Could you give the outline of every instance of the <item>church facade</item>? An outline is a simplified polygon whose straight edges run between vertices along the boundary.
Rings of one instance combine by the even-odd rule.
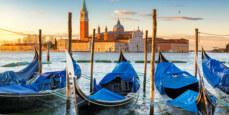
[[[107,27],[104,28],[106,29],[102,32],[100,28],[100,26],[98,26],[95,37],[95,51],[98,52],[119,52],[120,50],[124,50],[128,52],[143,52],[144,50],[144,43],[143,32],[138,29],[131,31],[126,31],[120,20],[118,19],[116,24],[113,27],[113,29],[109,31]],[[89,19],[88,14],[89,14],[87,9],[85,0],[83,0],[83,3],[82,8],[80,12],[80,34],[79,39],[73,39],[72,44],[72,49],[73,51],[77,51],[86,52],[91,50],[91,40],[92,36],[89,35]],[[156,43],[157,49],[160,49],[160,51],[167,52],[188,52],[189,50],[189,41],[184,39],[166,39],[158,38]],[[68,40],[67,39],[59,39],[57,43],[57,47],[59,51],[63,51],[68,48],[67,47]],[[149,41],[147,45],[147,46],[150,52],[151,49],[151,39],[148,39]]]
[[[110,32],[106,26],[104,32],[101,31],[100,27],[97,28],[95,40],[95,51],[98,52],[119,52],[121,49],[127,51],[143,51],[143,32],[138,29],[133,31],[125,31],[124,26],[122,25],[120,20],[118,19],[116,26],[115,24],[112,30]],[[92,36],[89,36],[89,24],[88,11],[87,9],[85,0],[83,0],[83,3],[82,8],[80,12],[80,36],[78,40],[74,39],[72,42],[72,50],[75,51],[90,51],[91,41]],[[58,40],[58,50],[63,50],[67,48],[67,39],[62,39]]]

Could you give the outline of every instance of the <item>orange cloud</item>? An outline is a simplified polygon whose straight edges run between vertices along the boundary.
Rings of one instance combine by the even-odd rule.
[[[114,13],[115,15],[120,16],[132,16],[137,14],[137,12],[128,10],[115,10]]]
[[[195,21],[202,20],[205,18],[198,17],[194,17],[180,16],[170,16],[168,17],[157,17],[160,19],[166,21],[177,21],[184,20],[188,20]]]

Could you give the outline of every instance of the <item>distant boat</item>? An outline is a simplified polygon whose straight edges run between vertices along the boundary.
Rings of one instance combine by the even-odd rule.
[[[202,66],[204,75],[208,82],[211,86],[220,90],[225,93],[227,93],[224,95],[228,95],[229,93],[229,68],[226,66],[221,62],[212,58],[209,56],[207,54],[203,49],[202,51]]]
[[[98,84],[94,80],[94,89],[92,94],[86,95],[81,89],[79,85],[80,79],[76,79],[76,92],[79,97],[78,102],[79,111],[87,111],[86,113],[90,111],[96,110],[96,112],[99,110],[107,108],[120,107],[127,105],[134,101],[138,96],[138,92],[140,85],[138,76],[132,65],[127,61],[122,52],[121,51],[119,61],[115,68],[114,67],[113,71],[105,75],[102,79]],[[66,68],[73,68],[70,55],[68,55],[67,58],[67,63],[68,67]],[[73,78],[74,76],[75,75],[71,74],[70,78]],[[74,73],[70,71],[74,69],[72,69],[67,70],[71,73]]]
[[[38,75],[34,78],[24,83],[20,83],[16,84],[16,83],[1,84],[0,89],[0,114],[12,113],[23,112],[31,111],[35,110],[38,111],[42,109],[52,108],[62,104],[65,104],[65,97],[66,77],[66,70],[61,71],[49,72]],[[81,76],[81,70],[78,64],[73,60],[74,70],[75,68],[74,72],[77,76]],[[33,67],[32,65],[27,67]],[[22,73],[26,71],[24,71],[20,74],[24,75]]]
[[[172,106],[172,110],[173,112],[177,112],[173,110],[183,110],[180,112],[186,112],[182,114],[203,114],[212,115],[214,114],[216,97],[212,96],[208,91],[205,92],[207,99],[207,104],[208,102],[207,109],[204,105],[203,89],[202,88],[196,77],[193,76],[189,73],[185,71],[180,70],[177,66],[170,62],[160,53],[159,56],[159,63],[158,63],[155,75],[155,84],[157,89],[163,97],[168,97],[167,103],[171,108]]]

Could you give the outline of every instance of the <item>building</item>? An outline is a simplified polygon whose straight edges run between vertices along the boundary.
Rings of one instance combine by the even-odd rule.
[[[189,50],[189,40],[183,39],[169,39],[157,38],[156,41],[156,51],[161,50],[159,51],[166,52],[188,52]],[[149,38],[148,45],[148,50],[149,48],[148,52],[149,51],[151,50],[151,46],[152,38]]]
[[[98,52],[119,52],[120,50],[124,50],[128,52],[143,52],[144,50],[144,45],[143,32],[138,29],[130,31],[126,31],[120,20],[118,19],[116,24],[115,24],[111,30],[108,30],[107,26],[103,32],[102,32],[100,28],[100,26],[98,26],[95,37],[95,51]],[[91,47],[91,39],[93,37],[89,35],[89,23],[88,12],[85,0],[83,0],[83,3],[82,8],[80,11],[80,35],[78,39],[73,39],[72,42],[72,50],[74,51],[78,51],[85,52],[90,51]],[[169,39],[157,38],[156,41],[156,50],[159,50],[165,52],[188,52],[189,50],[189,41],[185,39]],[[33,50],[35,45],[33,45],[38,43],[37,39],[38,40],[36,35],[32,35],[26,37],[21,40],[18,40],[18,43],[4,44],[0,46],[0,50],[5,51],[29,51]],[[64,35],[59,38],[51,35],[45,35],[47,36],[43,36],[43,49],[45,50],[47,47],[47,43],[52,42],[54,50],[63,51],[68,48],[68,41],[66,36]],[[150,39],[149,37],[147,46],[149,50],[148,51],[152,50],[151,49],[151,37]]]
[[[101,32],[100,25],[97,29],[95,40],[95,51],[98,52],[119,52],[121,49],[127,51],[143,51],[143,34],[139,29],[134,31],[125,31],[124,27],[121,23],[119,19],[118,20],[116,25],[114,25],[113,30],[109,31],[108,32],[108,28],[106,26],[104,32]],[[90,43],[92,36],[89,36],[89,24],[88,11],[87,9],[85,0],[83,0],[83,4],[82,8],[80,12],[80,38],[77,40],[73,40],[72,43],[72,50],[75,51],[90,51]],[[58,50],[62,51],[67,48],[67,42],[69,42],[65,39],[62,39],[58,40],[58,46],[57,44]]]
[[[130,31],[126,31],[120,20],[118,19],[116,24],[114,25],[112,30],[109,31],[107,27],[106,26],[104,32],[101,31],[100,26],[98,26],[95,37],[95,51],[98,52],[119,52],[121,49],[130,52],[143,52],[144,50],[144,45],[143,32],[138,29],[136,30]],[[89,36],[89,23],[88,12],[85,0],[83,0],[82,8],[80,12],[80,38],[77,40],[73,40],[72,43],[72,50],[75,51],[90,51],[91,41],[92,36]],[[156,48],[159,49],[164,52],[188,52],[189,50],[189,41],[184,39],[166,39],[158,38],[156,42]],[[63,51],[67,49],[67,45],[68,41],[65,39],[60,39],[57,46],[59,51]],[[151,39],[149,39],[148,46],[150,50],[151,48]]]
[[[35,44],[33,43],[17,43],[13,44],[4,44],[0,46],[0,51],[33,51],[35,46]]]
[[[80,41],[88,41],[89,39],[89,22],[88,13],[85,0],[83,0],[83,4],[82,8],[80,12]]]

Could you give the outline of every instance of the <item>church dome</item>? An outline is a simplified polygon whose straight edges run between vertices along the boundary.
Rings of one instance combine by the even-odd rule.
[[[119,19],[117,23],[113,28],[113,31],[116,32],[124,32],[124,29],[123,24],[122,26]]]

